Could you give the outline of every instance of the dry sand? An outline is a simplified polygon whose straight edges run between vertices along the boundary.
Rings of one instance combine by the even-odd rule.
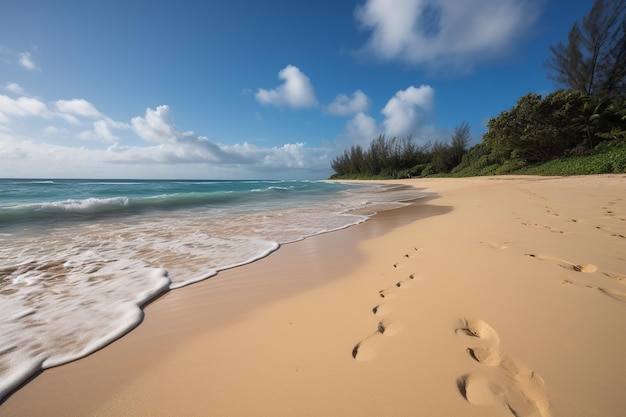
[[[146,320],[135,331],[88,358],[44,372],[0,405],[0,416],[412,416],[528,416],[609,417],[626,416],[626,175],[557,178],[505,177],[458,179],[425,179],[401,181],[430,192],[433,196],[407,208],[381,214],[361,225],[287,245],[264,260],[225,272],[205,282],[167,294],[146,308]]]

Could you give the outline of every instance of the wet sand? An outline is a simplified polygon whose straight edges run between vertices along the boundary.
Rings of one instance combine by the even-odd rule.
[[[0,405],[0,415],[92,416],[156,415],[275,416],[425,416],[448,415],[479,416],[621,416],[626,408],[626,331],[626,175],[557,178],[517,177],[409,180],[401,181],[432,194],[408,207],[379,214],[364,224],[289,244],[261,261],[223,272],[210,280],[168,293],[148,306],[144,322],[128,335],[87,358],[43,372]]]

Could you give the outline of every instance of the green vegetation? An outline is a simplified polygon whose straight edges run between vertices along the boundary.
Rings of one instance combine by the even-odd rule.
[[[470,176],[512,174],[573,175],[626,172],[626,24],[626,0],[596,0],[589,14],[571,28],[566,46],[561,43],[550,48],[552,55],[546,65],[552,72],[548,75],[564,87],[544,97],[531,93],[519,98],[515,106],[490,120],[480,143],[467,150],[471,135],[467,122],[457,126],[448,142],[433,141],[418,147],[411,138],[388,138],[381,136],[372,141],[368,150],[356,145],[333,160],[331,165],[335,173],[331,178],[397,178],[435,176]]]
[[[550,47],[551,55],[546,63],[546,67],[551,70],[549,77],[564,86],[570,89],[604,97],[624,96],[626,86],[624,79],[626,72],[626,29],[625,24],[626,0],[596,0],[587,16],[583,17],[582,21],[574,23],[568,35],[567,45],[560,42],[555,46]]]
[[[334,179],[395,178],[438,176],[473,176],[511,174],[574,175],[626,172],[626,101],[614,101],[570,90],[559,90],[543,98],[535,94],[529,94],[519,99],[516,105],[488,122],[488,131],[483,135],[482,142],[467,150],[470,133],[469,127],[465,122],[456,128],[449,141],[429,143],[423,146],[417,146],[411,137],[399,138],[387,138],[380,136],[371,143],[368,150],[356,145],[333,160],[331,166],[335,172]]]
[[[449,143],[445,143],[437,141],[418,147],[410,136],[402,138],[387,138],[382,135],[371,142],[369,148],[364,150],[361,146],[355,145],[333,160],[331,165],[335,173],[331,178],[355,179],[370,178],[403,178],[417,176],[422,176],[449,172],[461,162],[470,138],[470,128],[464,121],[454,132]]]

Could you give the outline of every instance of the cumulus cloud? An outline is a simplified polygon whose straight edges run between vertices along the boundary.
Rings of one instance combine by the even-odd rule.
[[[352,97],[348,97],[347,95],[343,94],[338,95],[331,104],[328,105],[325,110],[329,113],[334,115],[343,116],[355,114],[364,112],[368,110],[370,105],[370,101],[366,94],[360,90],[356,90],[352,95]]]
[[[33,71],[39,70],[39,68],[35,62],[33,57],[32,56],[29,52],[23,52],[18,54],[18,61],[20,65],[28,70]]]
[[[318,102],[315,95],[314,89],[308,77],[298,68],[292,65],[289,65],[279,72],[279,79],[285,81],[276,88],[268,90],[260,88],[255,95],[256,100],[263,105],[273,105],[279,107],[287,106],[293,108],[308,108],[317,106]]]
[[[227,148],[230,150],[246,156],[251,162],[251,167],[265,171],[270,171],[283,169],[287,168],[291,169],[328,170],[329,164],[329,150],[324,148],[315,148],[307,147],[304,142],[288,143],[278,147],[260,147],[246,142],[243,144],[238,144]]]
[[[153,110],[148,108],[144,117],[136,117],[131,120],[131,128],[138,136],[147,141],[159,144],[162,152],[157,159],[160,162],[168,162],[172,163],[191,162],[238,163],[248,163],[247,158],[243,155],[229,151],[213,143],[203,136],[198,135],[191,131],[181,132],[176,127],[169,106],[163,105]]]
[[[162,143],[176,143],[176,131],[174,125],[173,119],[168,105],[158,106],[155,110],[148,108],[144,117],[136,117],[131,120],[131,124],[134,132],[143,139],[151,142]]]
[[[380,134],[380,131],[374,118],[363,113],[358,113],[346,123],[345,136],[352,144],[357,144],[366,145]]]
[[[96,108],[93,104],[83,99],[72,99],[70,100],[59,100],[54,103],[56,108],[59,112],[74,115],[85,117],[93,118],[97,118],[103,116]]]
[[[11,92],[15,94],[21,95],[25,92],[24,91],[20,85],[16,83],[9,83],[7,82],[4,87],[4,89]]]
[[[48,136],[52,136],[65,132],[64,130],[56,126],[48,126],[43,129],[43,133]]]
[[[128,130],[132,128],[129,124],[118,122],[106,117],[106,118],[93,122],[92,126],[92,130],[87,130],[82,132],[77,136],[81,139],[86,140],[101,140],[107,142],[114,142],[120,139],[120,138],[114,131]]]
[[[172,112],[168,106],[164,105],[154,109],[147,109],[144,117],[134,117],[131,122],[132,129],[140,138],[157,145],[144,147],[126,147],[115,144],[108,148],[108,152],[115,162],[122,163],[165,163],[169,164],[188,163],[200,163],[224,166],[238,166],[244,169],[272,171],[296,168],[312,170],[328,169],[328,150],[309,148],[302,142],[285,144],[280,147],[260,147],[249,144],[227,146],[213,143],[207,138],[190,131],[182,132],[175,126]]]
[[[171,145],[134,146],[115,143],[104,149],[93,149],[82,147],[53,145],[31,138],[13,138],[0,132],[0,158],[3,162],[0,166],[0,177],[19,176],[30,176],[55,178],[64,177],[84,178],[86,176],[105,178],[174,178],[273,179],[326,178],[330,173],[329,162],[331,153],[328,149],[307,147],[305,143],[291,143],[276,147],[260,147],[246,143],[242,145],[225,146],[224,151],[236,153],[246,160],[246,163],[213,162],[198,156],[193,148],[179,147]]]
[[[0,120],[4,123],[8,122],[9,118],[24,117],[41,117],[48,118],[52,117],[52,114],[45,103],[38,99],[26,97],[21,97],[14,99],[5,95],[0,95]]]
[[[412,134],[431,114],[434,103],[434,99],[435,93],[433,88],[427,85],[422,85],[418,88],[411,86],[404,90],[398,91],[387,103],[381,112],[385,117],[383,124],[386,136],[402,136]]]
[[[121,129],[125,127],[110,119],[105,117],[93,104],[83,99],[59,100],[54,102],[49,105],[37,98],[21,96],[15,99],[5,95],[0,95],[0,122],[6,130],[7,127],[11,120],[19,118],[32,117],[47,119],[60,118],[71,124],[78,126],[84,123],[85,119],[89,119],[89,122],[94,119],[104,119],[94,123],[94,131],[90,134],[95,138],[99,137],[103,139],[111,136],[107,134],[106,129]],[[6,85],[4,89],[11,90],[16,93],[22,92],[21,86],[12,83]]]
[[[326,148],[312,148],[300,141],[272,147],[255,146],[249,143],[230,145],[219,144],[191,131],[183,131],[176,126],[172,112],[167,105],[146,109],[145,114],[131,119],[129,123],[115,121],[98,111],[94,105],[82,99],[55,101],[47,104],[38,99],[23,97],[15,99],[0,94],[0,157],[4,162],[0,167],[0,176],[78,177],[87,174],[97,177],[156,178],[160,177],[179,178],[322,178],[330,174],[330,150]],[[47,123],[9,123],[15,118],[38,117]],[[78,124],[61,123],[69,117],[75,118]]]
[[[425,65],[437,67],[448,65],[455,67],[470,66],[480,59],[490,59],[510,49],[514,43],[526,34],[539,15],[542,2],[538,0],[470,0],[465,1],[451,0],[367,0],[365,4],[357,8],[356,17],[363,27],[371,31],[371,35],[363,49],[385,60],[397,60],[415,65]]]
[[[411,86],[404,90],[397,91],[380,112],[385,118],[380,124],[371,116],[363,112],[359,112],[347,122],[343,133],[339,138],[339,142],[367,146],[370,142],[381,134],[391,137],[402,137],[410,135],[419,140],[426,141],[430,139],[430,135],[435,131],[432,116],[434,105],[435,92],[433,88],[427,85],[422,85],[418,87]]]
[[[106,141],[114,141],[119,139],[119,137],[113,133],[113,130],[123,130],[130,129],[130,125],[123,123],[117,122],[107,117],[103,120],[99,120],[93,123],[94,131],[97,138],[102,139]]]

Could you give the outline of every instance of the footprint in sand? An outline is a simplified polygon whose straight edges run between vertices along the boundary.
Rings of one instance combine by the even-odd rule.
[[[396,323],[386,319],[379,322],[376,331],[355,345],[352,351],[352,357],[359,361],[370,361],[375,358],[378,353],[381,342],[384,337],[393,336],[401,332],[402,331],[402,327]]]
[[[554,212],[552,208],[549,206],[545,206],[546,212],[547,213],[548,213],[554,216],[558,217],[559,215],[559,214]]]
[[[525,255],[540,260],[546,260],[554,262],[559,266],[568,270],[576,272],[593,273],[597,271],[598,269],[596,265],[591,264],[575,263],[561,259],[553,257],[540,255],[530,254],[530,253]]]
[[[404,254],[403,258],[414,258],[417,252],[421,251],[421,249],[414,247],[412,251],[412,252]]]
[[[384,319],[378,323],[377,331],[364,339],[355,346],[352,352],[352,356],[356,359],[362,361],[367,361],[372,359],[377,354],[381,335],[390,336],[397,334],[401,329],[400,325],[387,319]],[[385,299],[394,298],[397,294],[398,288],[407,288],[410,282],[416,278],[413,273],[407,278],[398,282],[392,287],[379,291],[379,296]],[[392,310],[385,304],[381,303],[375,306],[371,311],[378,316],[387,316]]]
[[[613,279],[622,284],[626,285],[626,275],[623,275],[611,272],[603,272],[604,275],[609,278]]]
[[[608,288],[600,287],[595,288],[603,294],[611,298],[621,302],[626,302],[626,292],[616,290]]]
[[[461,326],[455,330],[456,334],[465,338],[470,346],[467,350],[470,357],[480,363],[487,366],[480,372],[464,375],[457,380],[457,386],[462,396],[471,404],[480,406],[499,404],[511,415],[517,417],[551,417],[550,406],[547,396],[544,380],[537,374],[502,350],[499,334],[485,321],[478,319],[461,319]]]
[[[615,232],[603,226],[595,226],[595,228],[609,234],[613,237],[617,237],[622,239],[626,239],[626,236],[622,233]]]
[[[479,319],[470,320],[462,319],[462,326],[455,331],[459,335],[464,335],[470,338],[475,346],[466,348],[470,356],[480,363],[490,366],[494,366],[500,364],[501,360],[500,338],[497,332],[487,323]]]
[[[409,288],[411,284],[415,278],[415,276],[414,274],[410,274],[407,278],[397,282],[395,285],[396,288]]]
[[[373,313],[378,316],[385,316],[391,313],[392,310],[385,304],[380,304],[375,306],[372,310]]]
[[[391,310],[385,303],[381,303],[372,308],[372,313],[381,317],[385,316],[383,320],[379,321],[376,331],[356,344],[352,351],[352,357],[357,360],[362,361],[370,361],[377,355],[382,338],[382,336],[392,336],[398,333],[402,330],[402,326],[397,323],[386,318],[386,316],[390,314]],[[379,291],[379,296],[384,299],[389,299],[395,297],[399,291],[409,287],[411,282],[415,279],[415,274],[410,274],[408,277],[395,283],[392,287],[385,289]]]
[[[566,234],[566,232],[558,229],[556,229],[548,225],[541,224],[528,221],[522,221],[522,225],[535,228],[549,231],[553,233],[564,234]]]
[[[604,287],[599,286],[586,282],[577,282],[570,280],[563,280],[562,284],[570,285],[592,289],[599,291],[600,293],[613,299],[622,302],[626,302],[626,292],[620,290]]]
[[[399,288],[403,289],[410,288],[411,282],[415,280],[415,274],[410,274],[407,278],[397,282],[392,287],[384,289],[379,291],[379,297],[388,299],[395,297],[397,294],[396,290]]]
[[[481,241],[480,243],[490,248],[494,249],[503,250],[508,249],[509,246],[508,245],[509,242],[496,243],[488,242]]]

